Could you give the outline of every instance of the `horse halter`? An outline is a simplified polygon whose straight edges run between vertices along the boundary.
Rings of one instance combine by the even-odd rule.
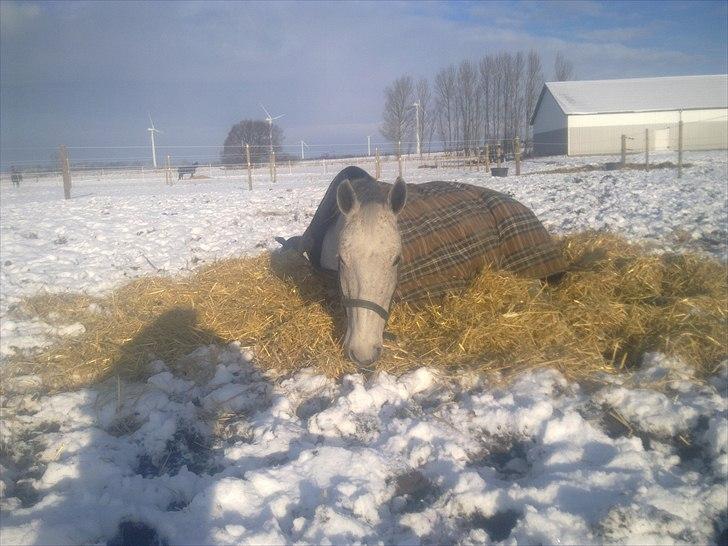
[[[362,299],[350,298],[345,297],[341,288],[341,283],[339,278],[337,281],[342,305],[346,308],[348,307],[353,308],[357,307],[371,310],[381,317],[386,322],[388,321],[389,311],[377,304],[371,301]],[[341,258],[339,258],[339,269],[341,266]],[[340,275],[340,268],[339,273]]]
[[[375,303],[368,300],[347,298],[344,298],[342,293],[342,305],[345,307],[357,307],[367,309],[373,311],[379,315],[386,322],[389,316],[389,312],[382,307]]]

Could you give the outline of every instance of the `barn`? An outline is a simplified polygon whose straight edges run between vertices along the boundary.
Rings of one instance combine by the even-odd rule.
[[[630,151],[644,151],[646,140],[650,150],[677,150],[679,121],[683,121],[683,150],[728,149],[728,75],[699,75],[690,76],[581,81],[547,82],[543,87],[530,121],[533,129],[533,147],[535,155],[582,155],[619,154],[621,150],[621,135],[629,137],[627,144]]]

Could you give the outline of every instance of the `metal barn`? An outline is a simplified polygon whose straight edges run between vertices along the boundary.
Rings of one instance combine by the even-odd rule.
[[[690,76],[607,80],[550,82],[545,83],[532,116],[534,154],[540,155],[582,155],[619,154],[621,150],[621,135],[629,137],[627,145],[630,151],[644,151],[646,139],[650,150],[678,150],[678,122],[683,121],[683,150],[728,149],[728,75]]]

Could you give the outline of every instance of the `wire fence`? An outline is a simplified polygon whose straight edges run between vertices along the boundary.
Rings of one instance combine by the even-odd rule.
[[[109,180],[121,178],[163,178],[168,184],[186,178],[235,179],[268,177],[274,181],[279,174],[293,173],[294,167],[297,174],[334,174],[341,166],[356,164],[377,173],[393,165],[399,175],[412,168],[468,168],[487,171],[511,162],[519,174],[521,161],[529,161],[539,152],[568,155],[622,155],[622,164],[626,161],[625,156],[647,152],[672,151],[679,155],[679,147],[684,151],[728,148],[728,126],[726,114],[700,122],[655,124],[643,127],[580,127],[565,129],[560,138],[544,138],[539,134],[523,142],[518,139],[490,139],[449,141],[437,140],[423,142],[417,155],[417,141],[322,144],[288,144],[275,147],[275,154],[270,154],[270,145],[250,145],[256,159],[245,160],[246,146],[238,147],[240,161],[223,163],[224,146],[216,145],[164,145],[156,147],[156,167],[152,166],[150,144],[122,146],[66,146],[68,160],[60,161],[59,149],[49,147],[3,148],[3,161],[0,165],[0,183],[62,179],[65,165],[76,180]],[[47,160],[30,159],[7,162],[8,152],[21,150],[34,156],[50,155]],[[337,154],[327,154],[324,150],[338,150]],[[644,162],[651,163],[648,154]]]

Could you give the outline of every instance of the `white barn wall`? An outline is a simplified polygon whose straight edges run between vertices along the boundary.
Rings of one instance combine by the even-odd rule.
[[[645,112],[573,115],[568,116],[568,155],[618,154],[621,150],[621,135],[625,134],[632,139],[626,144],[630,152],[643,152],[645,148],[645,129],[650,129],[650,149],[655,151],[656,136],[659,144],[661,143],[657,133],[663,131],[664,143],[668,149],[676,150],[678,145],[678,124],[680,117],[680,111],[663,111],[659,112]],[[702,109],[682,111],[683,127],[683,150],[704,150],[728,148],[728,109]]]

